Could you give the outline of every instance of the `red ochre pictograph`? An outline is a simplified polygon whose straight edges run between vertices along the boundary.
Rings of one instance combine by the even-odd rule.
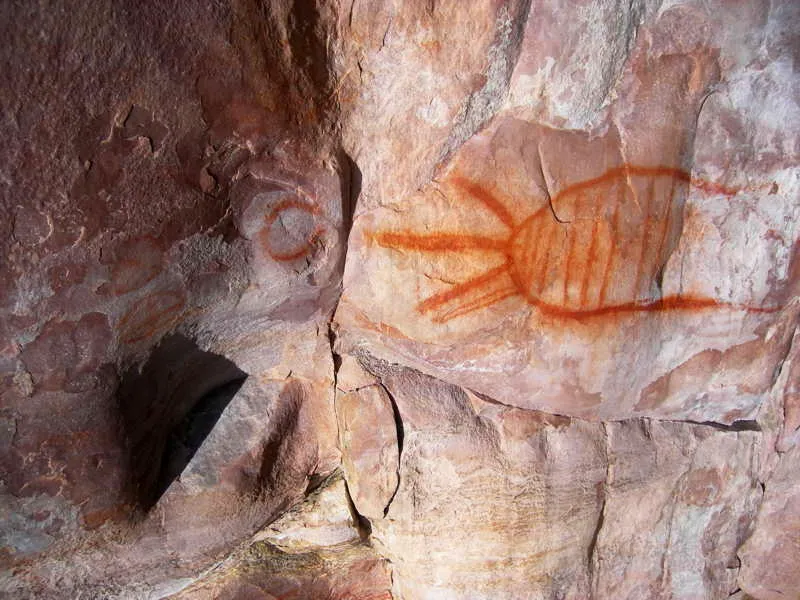
[[[157,239],[150,236],[144,236],[124,243],[117,251],[118,257],[111,267],[111,281],[105,288],[116,296],[120,296],[139,289],[157,277],[162,271],[162,263],[163,251]]]
[[[310,253],[323,232],[323,228],[316,223],[316,219],[320,212],[318,207],[311,202],[297,198],[288,198],[277,203],[265,217],[265,224],[260,233],[262,247],[273,260],[280,262],[289,262],[300,258]],[[310,219],[310,224],[300,224],[300,228],[308,231],[291,232],[297,235],[299,241],[290,239],[290,235],[281,235],[274,230],[279,219],[293,212],[307,215]]]
[[[758,312],[770,312],[776,310],[735,305],[709,298],[686,295],[661,296],[659,282],[662,271],[680,232],[680,212],[674,199],[681,186],[693,185],[702,191],[734,195],[736,190],[692,179],[688,173],[677,168],[624,165],[607,171],[598,177],[568,186],[526,218],[515,215],[501,197],[463,176],[451,176],[447,182],[496,218],[505,232],[497,237],[444,232],[422,234],[409,231],[372,231],[365,235],[384,248],[433,254],[469,251],[498,255],[501,264],[420,302],[416,307],[421,314],[429,314],[433,322],[443,323],[513,297],[519,297],[545,314],[578,319],[607,314],[652,311],[694,310],[725,307]]]
[[[183,292],[175,290],[157,292],[140,299],[131,308],[122,318],[119,323],[120,338],[123,343],[135,343],[151,337],[160,332],[164,331],[173,325],[182,314],[185,306],[185,300]]]

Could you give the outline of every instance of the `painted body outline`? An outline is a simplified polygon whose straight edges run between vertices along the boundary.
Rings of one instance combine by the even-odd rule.
[[[417,304],[417,311],[439,325],[516,296],[546,315],[581,319],[610,314],[724,308],[754,312],[775,312],[778,308],[759,308],[723,302],[712,298],[682,294],[661,296],[659,286],[656,294],[639,293],[640,286],[651,284],[643,266],[649,250],[650,271],[660,272],[664,268],[667,237],[672,223],[670,215],[677,185],[690,185],[705,192],[735,196],[738,190],[692,178],[686,171],[673,167],[625,164],[609,169],[599,176],[566,186],[545,205],[522,219],[517,219],[497,195],[465,177],[457,175],[449,177],[449,183],[480,204],[499,221],[508,233],[505,237],[443,232],[421,234],[406,230],[366,232],[366,237],[384,248],[435,254],[472,250],[498,254],[504,258],[501,264],[424,299]],[[621,258],[615,237],[619,230],[618,219],[623,200],[613,202],[611,219],[560,220],[554,208],[573,195],[576,205],[600,186],[618,184],[621,189],[634,190],[630,183],[633,178],[648,180],[650,198],[645,198],[645,220],[653,219],[661,227],[658,244],[648,249],[643,233],[633,290],[624,301],[607,299],[609,284]],[[549,267],[548,259],[553,252],[552,231],[560,229],[568,249],[566,256],[557,256],[563,265],[559,283],[564,287],[561,302],[543,300],[542,291]],[[591,227],[583,263],[577,271],[581,274],[580,282],[570,274],[578,236],[574,227],[577,222]],[[669,180],[670,186],[663,214],[650,215],[656,181]],[[605,262],[600,259],[597,239],[606,241]],[[634,191],[632,197],[623,201],[641,207]],[[588,298],[590,287],[599,291],[593,300]],[[540,235],[547,226],[551,230],[543,242]],[[602,270],[593,269],[598,262],[602,262]],[[537,227],[537,221],[548,225]]]

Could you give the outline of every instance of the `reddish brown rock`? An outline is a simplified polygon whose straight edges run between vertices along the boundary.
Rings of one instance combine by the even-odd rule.
[[[85,7],[80,2],[43,11],[5,6],[2,102],[10,117],[1,125],[10,143],[3,147],[2,256],[2,421],[10,436],[2,442],[3,498],[10,526],[3,529],[2,560],[24,574],[3,582],[13,595],[46,597],[63,593],[115,595],[122,586],[159,595],[177,579],[196,573],[301,498],[309,485],[334,470],[339,462],[327,322],[335,302],[343,257],[343,205],[349,202],[350,166],[318,122],[308,123],[301,104],[282,101],[295,82],[294,69],[325,35],[316,29],[292,40],[296,53],[266,42],[274,32],[248,30],[258,9],[245,3],[204,12],[188,8],[172,13],[157,5],[137,8]],[[241,393],[220,401],[231,376],[230,364],[251,377]],[[315,207],[311,212],[278,210],[285,197],[304,198]],[[275,29],[294,30],[290,7],[271,16]],[[304,95],[328,94],[323,82],[309,81]],[[162,341],[178,330],[188,342],[177,346]],[[265,194],[266,181],[281,181],[277,194]],[[128,375],[142,369],[150,388]],[[240,182],[257,179],[259,189],[245,190]],[[266,47],[277,62],[256,55]],[[205,348],[220,360],[200,359]],[[161,361],[162,371],[153,370],[152,356]],[[268,78],[260,61],[271,64]],[[251,235],[254,223],[265,231]]]
[[[742,567],[739,577],[739,586],[753,597],[768,600],[797,596],[800,592],[800,581],[797,576],[800,565],[800,541],[797,534],[800,529],[800,490],[796,470],[799,448],[795,447],[782,456],[778,465],[766,482],[764,496],[752,534],[739,552]]]
[[[142,287],[158,276],[162,270],[163,251],[158,240],[148,236],[134,240],[130,240],[114,248],[113,256],[108,256],[109,252],[105,252],[100,261],[111,265],[110,272],[110,282],[108,286],[102,286],[98,289],[98,293],[110,293],[114,295],[122,295],[136,290]]]
[[[350,2],[239,0],[196,5],[64,1],[0,6],[0,105],[0,474],[0,593],[15,598],[241,598],[770,598],[797,595],[795,450],[798,433],[797,306],[799,262],[797,2],[529,2],[521,0]]]
[[[45,391],[63,390],[67,392],[87,391],[93,387],[93,379],[102,365],[110,363],[113,355],[109,346],[111,342],[111,330],[106,315],[99,313],[88,313],[76,322],[53,320],[45,324],[36,338],[22,348],[21,359],[24,367],[31,376],[35,387]]]
[[[504,406],[414,372],[371,361],[371,367],[396,401],[403,432],[399,488],[384,517],[370,520],[375,544],[392,563],[396,594],[403,598],[654,597],[721,598],[736,590],[736,550],[748,534],[761,494],[758,484],[758,432],[726,430],[705,425],[638,420],[603,425]]]
[[[399,455],[402,430],[398,429],[393,403],[387,392],[378,382],[346,392],[338,392],[336,398],[336,410],[339,428],[339,439],[342,452],[342,464],[353,503],[360,514],[372,520],[382,518],[398,487]],[[366,378],[366,373],[354,364],[353,359],[348,357],[347,367],[339,370],[338,374],[342,376],[345,382]],[[363,373],[347,373],[351,370]]]

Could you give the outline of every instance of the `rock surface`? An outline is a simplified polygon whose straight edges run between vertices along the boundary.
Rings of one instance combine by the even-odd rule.
[[[0,593],[15,598],[543,598],[788,598],[800,595],[800,492],[796,470],[800,417],[800,167],[799,5],[792,0],[708,1],[369,0],[234,0],[203,4],[63,2],[1,5],[0,286]]]
[[[308,496],[302,504],[285,513],[279,518],[254,536],[255,541],[265,541],[286,554],[300,554],[343,544],[356,544],[360,539],[358,522],[350,508],[350,503],[344,479],[338,474],[333,476]]]
[[[607,424],[589,422],[506,406],[409,370],[373,363],[381,381],[396,402],[403,425],[400,486],[383,519],[371,520],[376,547],[392,561],[400,598],[646,598],[667,597],[708,598],[725,597],[736,589],[736,551],[746,536],[762,496],[758,480],[760,440],[758,432],[717,429],[702,425],[641,419]]]
[[[383,517],[398,488],[400,463],[399,458],[402,431],[394,403],[384,387],[370,374],[361,368],[352,357],[346,357],[337,373],[337,392],[336,403],[343,468],[352,500],[358,513],[371,520]]]
[[[725,61],[719,50],[689,39],[686,49],[666,34],[689,10],[676,7],[666,11],[645,29],[619,77],[614,99],[585,132],[520,117],[514,109],[500,111],[486,127],[467,141],[421,190],[403,198],[365,203],[356,220],[350,243],[344,294],[335,318],[360,346],[518,406],[595,419],[618,419],[641,416],[727,423],[753,419],[786,355],[796,319],[796,279],[792,277],[798,185],[790,157],[779,158],[744,184],[725,173],[709,178],[736,137],[723,139],[715,156],[705,156],[697,147],[709,101],[734,93],[719,84]],[[769,255],[748,255],[739,230],[756,226],[748,235],[782,239]],[[756,223],[718,216],[721,204],[732,210],[763,214]]]
[[[171,597],[175,600],[199,600],[207,598],[256,598],[265,600],[298,598],[328,598],[332,600],[391,600],[391,574],[387,561],[362,542],[360,533],[351,511],[344,481],[338,472],[324,482],[299,505],[256,534],[249,543],[219,564],[204,578]]]

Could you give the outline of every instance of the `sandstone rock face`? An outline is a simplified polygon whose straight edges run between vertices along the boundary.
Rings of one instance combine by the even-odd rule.
[[[232,0],[200,5],[65,2],[2,5],[0,200],[0,591],[13,598],[340,598],[383,599],[570,598],[788,598],[800,595],[800,492],[796,470],[800,421],[800,167],[799,9],[797,2],[492,0],[458,1]]]
[[[800,506],[798,502],[797,476],[794,467],[798,452],[796,447],[781,457],[781,461],[769,481],[769,485],[755,525],[755,531],[741,550],[742,564],[741,587],[755,598],[775,598],[797,595],[800,591],[796,574],[798,569],[800,553],[797,536],[797,525],[800,520]]]
[[[247,548],[232,554],[207,577],[171,597],[177,600],[191,600],[209,598],[255,598],[271,600],[275,598],[317,598],[373,600],[391,600],[391,575],[387,561],[360,542],[360,533],[355,524],[341,473],[330,477],[301,504],[255,535]]]
[[[347,357],[338,372],[336,405],[342,453],[342,462],[353,503],[359,514],[371,520],[382,518],[397,490],[399,481],[399,455],[402,432],[398,427],[395,414],[396,408],[386,389],[359,366],[352,357]],[[366,383],[361,387],[358,383]]]
[[[617,423],[593,423],[500,405],[415,372],[376,364],[380,379],[396,401],[404,428],[399,488],[384,518],[371,520],[376,547],[392,561],[400,598],[574,598],[725,597],[736,589],[736,551],[744,539],[762,496],[758,481],[759,434],[754,431],[732,431],[693,424],[640,419]]]
[[[253,538],[257,541],[266,541],[286,553],[296,554],[313,551],[322,548],[357,542],[359,538],[358,524],[354,519],[350,506],[344,479],[340,475],[332,476],[330,481],[324,483],[320,489],[309,495],[304,503],[285,513]]]
[[[792,264],[797,182],[792,174],[780,188],[789,163],[780,160],[756,180],[743,184],[717,176],[709,179],[718,158],[701,155],[694,149],[707,100],[726,93],[718,81],[725,62],[717,50],[695,45],[682,49],[666,34],[682,11],[676,7],[665,12],[641,34],[645,42],[634,49],[616,88],[616,97],[588,131],[577,131],[520,118],[515,110],[500,111],[484,129],[464,144],[420,192],[367,207],[357,217],[348,252],[360,258],[349,262],[337,320],[374,353],[392,357],[514,405],[591,418],[618,419],[644,415],[726,423],[753,418],[774,380],[774,374],[787,352],[794,321]],[[745,256],[735,225],[714,223],[719,203],[740,208],[768,204],[759,237],[777,234],[786,242],[768,257]]]
[[[310,481],[331,473],[339,463],[333,396],[333,365],[326,326],[336,302],[344,255],[344,210],[349,198],[350,163],[328,142],[309,149],[298,132],[322,129],[322,115],[300,121],[305,105],[285,103],[285,93],[302,80],[305,94],[317,94],[310,79],[291,65],[292,51],[253,36],[282,35],[280,31],[249,31],[254,6],[243,4],[181,11],[169,32],[170,8],[158,4],[143,8],[72,4],[39,13],[34,7],[4,7],[3,26],[10,42],[4,51],[3,129],[11,143],[4,147],[2,330],[3,421],[11,435],[3,442],[3,491],[14,527],[4,528],[3,556],[10,566],[29,565],[9,584],[16,594],[46,595],[65,585],[95,596],[117,593],[125,582],[137,581],[138,591],[170,589],[170,581],[193,575],[302,497]],[[271,47],[273,75],[264,72],[256,48]],[[84,543],[101,548],[99,556],[74,551]],[[315,45],[305,34],[292,43]],[[205,418],[212,430],[198,436]],[[187,342],[170,343],[174,332]]]

